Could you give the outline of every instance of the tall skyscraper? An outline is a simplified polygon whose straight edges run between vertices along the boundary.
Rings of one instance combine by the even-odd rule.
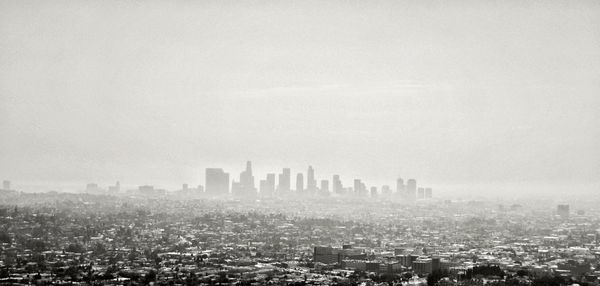
[[[275,190],[275,174],[273,173],[268,173],[266,178],[267,184],[268,189],[267,189],[270,194],[274,194]]]
[[[382,196],[383,195],[389,196],[392,192],[391,191],[391,189],[389,185],[383,185],[381,189]]]
[[[317,183],[315,179],[314,170],[312,166],[310,166],[308,167],[307,176],[307,192],[311,193],[315,193],[317,188]]]
[[[302,172],[297,174],[296,183],[296,192],[299,194],[303,192],[304,190],[304,181]]]
[[[332,181],[332,189],[333,193],[339,194],[343,193],[344,189],[339,175],[334,175]]]
[[[357,195],[359,194],[361,187],[361,183],[360,179],[354,179],[353,186],[354,194]]]
[[[378,193],[377,192],[377,187],[373,186],[370,189],[370,193],[372,198],[377,197]]]
[[[321,180],[321,184],[320,191],[323,193],[329,193],[329,181],[324,179],[325,180]]]
[[[222,168],[206,168],[205,173],[205,182],[206,192],[212,194],[229,194],[229,174],[224,172]]]
[[[403,196],[405,195],[405,191],[406,187],[404,184],[404,180],[403,179],[399,177],[397,180],[396,194],[399,195]]]
[[[256,189],[252,172],[251,162],[247,161],[246,165],[246,169],[240,173],[240,177],[239,182],[232,182],[232,193],[239,195],[256,195]]]
[[[415,179],[410,179],[407,181],[406,188],[406,198],[410,200],[414,200],[416,197],[417,187],[417,183]]]
[[[290,192],[291,188],[291,173],[290,168],[285,168],[282,170],[282,174],[279,175],[279,184],[277,188],[278,193],[286,193]]]
[[[275,174],[269,173],[266,178],[265,180],[261,180],[260,183],[260,195],[263,196],[271,196],[274,194],[275,190]]]
[[[359,179],[355,179],[354,182],[354,194],[357,195],[362,195],[360,196],[368,195],[368,191],[365,184]]]
[[[425,189],[421,187],[420,186],[417,190],[417,198],[420,199],[424,199],[425,197]]]
[[[427,199],[432,198],[432,188],[425,188],[425,198]]]

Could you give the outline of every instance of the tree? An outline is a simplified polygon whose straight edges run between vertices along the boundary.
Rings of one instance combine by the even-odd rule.
[[[435,270],[427,276],[427,285],[431,286],[434,285],[440,280],[445,277],[449,277],[449,273],[447,271],[443,270]]]

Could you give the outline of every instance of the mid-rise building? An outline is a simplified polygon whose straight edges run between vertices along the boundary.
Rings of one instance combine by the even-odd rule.
[[[557,207],[557,214],[563,218],[568,218],[570,214],[570,206],[567,204],[559,204]]]
[[[6,190],[11,190],[11,182],[8,180],[4,180],[3,182],[3,186],[2,184],[3,188],[1,189]]]

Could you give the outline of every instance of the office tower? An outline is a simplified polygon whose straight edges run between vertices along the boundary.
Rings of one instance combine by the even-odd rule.
[[[273,173],[268,173],[267,176],[266,180],[267,184],[267,190],[270,195],[273,195],[275,191],[275,174]]]
[[[283,173],[279,175],[279,184],[277,189],[278,193],[286,193],[290,191],[291,187],[291,172],[289,168],[284,168],[282,172]]]
[[[212,194],[229,194],[229,174],[224,172],[222,168],[206,168],[205,173],[205,184],[206,192]]]
[[[414,200],[416,198],[417,184],[415,179],[410,179],[407,181],[406,188],[406,198],[410,200]]]
[[[302,173],[298,173],[297,175],[296,184],[296,192],[298,193],[302,193],[304,190],[303,174]]]
[[[254,177],[252,173],[251,161],[247,161],[246,166],[246,170],[240,174],[240,181],[244,187],[246,189],[250,191],[255,191]]]
[[[377,187],[373,186],[373,188],[372,186],[370,190],[371,196],[372,197],[377,197]]]
[[[314,170],[312,166],[310,166],[308,167],[307,176],[307,189],[306,189],[308,193],[315,193],[317,188],[317,183],[314,177]]]
[[[252,173],[251,162],[247,161],[246,165],[246,169],[240,173],[240,178],[238,182],[232,182],[232,193],[238,195],[256,195],[256,189],[254,181],[254,177]]]
[[[187,182],[186,184],[185,182],[182,186],[182,191],[188,191],[189,189]]]
[[[264,180],[260,180],[259,183],[259,194],[262,196],[266,196],[267,194],[267,183],[266,179]]]
[[[354,179],[353,186],[354,190],[354,194],[357,195],[361,194],[360,193],[361,187],[361,183],[360,179]]]
[[[383,185],[381,189],[382,196],[383,195],[387,196],[391,195],[392,192],[390,186],[388,185]]]
[[[404,196],[405,195],[406,187],[404,184],[404,180],[402,178],[398,178],[396,184],[397,182],[396,193],[398,195]]]
[[[432,188],[425,188],[425,198],[428,199],[432,198]]]
[[[368,193],[368,191],[365,184],[359,179],[355,179],[354,182],[354,193],[357,195],[367,195]]]
[[[260,183],[260,194],[264,196],[270,196],[274,194],[275,190],[275,174],[269,173],[266,178],[265,180],[261,180]]]
[[[421,187],[419,189],[418,187],[417,195],[417,199],[424,199],[425,197],[425,189]]]
[[[321,184],[320,191],[323,193],[329,193],[329,181],[324,179],[325,180],[321,180]]]
[[[202,185],[198,185],[197,190],[197,192],[202,193],[204,192],[204,186]]]
[[[4,180],[3,183],[3,190],[11,190],[11,182],[8,180]]]
[[[341,181],[339,175],[334,175],[332,181],[332,191],[337,194],[340,194],[344,192],[344,189]]]
[[[563,218],[568,218],[570,214],[570,206],[567,204],[559,204],[557,207],[557,214]]]

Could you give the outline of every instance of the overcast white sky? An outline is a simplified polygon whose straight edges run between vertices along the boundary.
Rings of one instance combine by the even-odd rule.
[[[224,167],[236,177],[243,169],[245,160],[252,160],[261,179],[265,172],[279,172],[282,167],[292,167],[293,174],[313,164],[318,178],[339,173],[348,185],[355,176],[372,185],[391,184],[398,175],[440,188],[447,185],[499,186],[598,185],[600,178],[600,1],[21,1],[0,1],[0,177],[13,180],[14,185],[80,182],[139,184],[149,183],[169,187],[182,183],[201,184],[205,167]]]

